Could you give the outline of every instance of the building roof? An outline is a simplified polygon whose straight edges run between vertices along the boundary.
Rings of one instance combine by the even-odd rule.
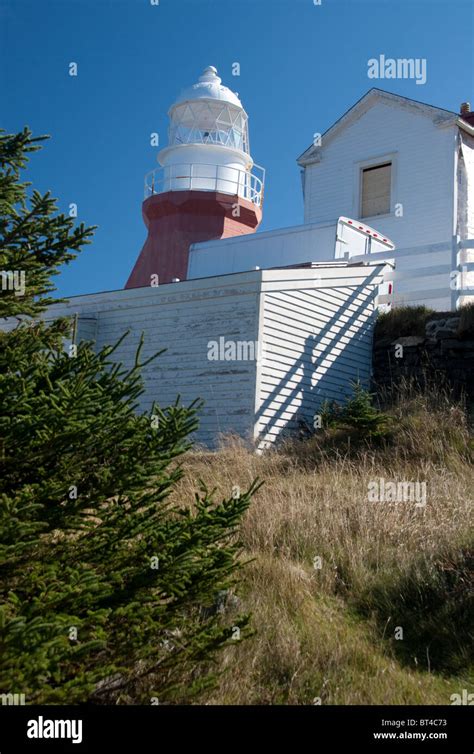
[[[467,122],[469,125],[474,126],[474,112],[469,112],[467,113],[461,113],[461,119]]]
[[[364,95],[322,134],[322,139],[326,145],[328,140],[334,136],[360,116],[364,112],[368,110],[376,103],[380,101],[401,106],[407,107],[418,113],[430,118],[440,125],[455,125],[474,136],[474,127],[458,113],[422,102],[377,88],[372,88]],[[321,147],[311,144],[297,159],[298,164],[303,167],[318,160]]]
[[[242,103],[240,101],[237,94],[232,91],[221,83],[221,79],[217,74],[217,69],[213,66],[208,66],[203,72],[196,83],[182,91],[173,104],[171,110],[179,104],[192,101],[201,100],[214,100],[233,105],[238,108],[243,109]]]

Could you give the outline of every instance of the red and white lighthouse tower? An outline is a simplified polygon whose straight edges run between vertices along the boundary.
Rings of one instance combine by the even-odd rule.
[[[206,68],[196,84],[184,91],[169,110],[169,145],[157,155],[161,167],[150,172],[145,179],[145,199],[143,203],[143,214],[148,236],[126,284],[126,288],[149,286],[157,274],[160,284],[187,277],[189,246],[196,242],[254,233],[261,221],[264,185],[264,170],[254,164],[249,152],[248,117],[237,95],[222,84],[215,67]]]

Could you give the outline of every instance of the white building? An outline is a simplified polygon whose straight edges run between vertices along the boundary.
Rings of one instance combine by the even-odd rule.
[[[194,278],[214,268],[221,273],[265,266],[327,260],[334,249],[334,239],[337,217],[345,215],[375,227],[394,242],[397,250],[376,256],[395,259],[396,267],[391,277],[394,282],[394,304],[425,305],[438,310],[449,310],[467,301],[474,293],[473,255],[474,237],[474,115],[467,104],[462,115],[373,88],[312,144],[298,159],[302,172],[305,225],[256,234],[243,239],[231,239],[195,244],[191,247],[189,273]]]
[[[153,287],[143,287],[74,297],[66,304],[55,304],[48,310],[47,320],[67,315],[76,321],[75,340],[94,340],[97,348],[117,342],[126,330],[131,331],[114,353],[116,361],[132,366],[142,332],[144,336],[143,360],[164,348],[166,352],[142,369],[146,389],[139,409],[149,411],[154,400],[163,406],[173,403],[178,395],[186,406],[198,397],[204,400],[196,441],[214,447],[219,434],[236,433],[261,447],[274,441],[283,430],[292,431],[302,424],[312,427],[314,416],[324,399],[343,400],[352,393],[351,381],[359,380],[366,385],[370,379],[373,323],[376,315],[376,297],[386,266],[383,262],[357,263],[337,262],[301,269],[263,270],[190,280]]]
[[[249,155],[246,113],[211,66],[171,109],[170,147],[160,153],[164,172],[161,188],[147,184],[148,239],[135,267],[140,276],[123,290],[74,297],[47,310],[46,319],[69,315],[75,322],[75,338],[93,340],[97,348],[117,342],[127,329],[131,332],[114,353],[116,360],[131,366],[141,334],[145,336],[144,358],[166,347],[167,352],[144,368],[145,393],[140,408],[148,411],[156,400],[162,407],[174,402],[179,393],[185,405],[197,398],[204,399],[196,440],[212,447],[220,433],[236,433],[260,446],[271,443],[284,431],[311,424],[324,399],[342,400],[351,393],[351,381],[370,379],[373,326],[379,304],[390,300],[393,281],[395,303],[424,304],[443,311],[457,307],[472,296],[474,219],[474,115],[466,104],[462,116],[373,88],[299,158],[304,191],[305,225],[252,234],[262,215],[263,182],[253,176],[253,162]],[[177,257],[187,279],[156,286],[156,263],[172,281]],[[221,238],[188,244],[194,239],[217,237]]]
[[[450,242],[453,235],[459,234],[463,238],[474,231],[474,127],[457,114],[377,89],[372,89],[321,136],[321,146],[311,146],[297,160],[303,171],[304,223],[318,223],[334,220],[341,214],[360,219],[387,234],[399,248]],[[466,197],[459,189],[465,180],[470,181],[470,204],[466,209]]]

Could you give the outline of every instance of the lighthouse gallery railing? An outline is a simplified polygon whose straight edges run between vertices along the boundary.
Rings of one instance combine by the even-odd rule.
[[[221,165],[198,163],[183,163],[157,168],[145,175],[145,199],[153,195],[170,191],[196,190],[207,191],[217,191],[240,196],[261,207],[263,203],[265,169],[257,165],[248,171],[225,165]]]

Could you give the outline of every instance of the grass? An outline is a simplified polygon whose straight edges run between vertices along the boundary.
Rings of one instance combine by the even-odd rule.
[[[449,316],[450,313],[439,314],[425,306],[400,306],[386,313],[380,314],[377,319],[376,330],[376,339],[391,337],[418,336],[425,336],[425,324],[431,319]]]
[[[230,645],[218,659],[216,688],[204,699],[210,704],[450,704],[450,695],[472,689],[472,588],[473,558],[470,498],[473,487],[473,469],[468,432],[462,411],[441,397],[406,396],[390,410],[397,429],[390,441],[376,446],[355,443],[330,430],[306,441],[292,443],[258,457],[239,441],[229,437],[218,452],[195,451],[186,455],[184,473],[175,494],[188,498],[199,478],[223,495],[236,485],[246,488],[256,476],[265,480],[241,526],[243,577],[237,592],[240,603],[229,609],[252,613],[253,637]],[[427,482],[427,505],[423,508],[410,503],[368,502],[367,483],[380,477],[389,480],[418,480]]]
[[[430,321],[450,318],[458,315],[460,319],[455,335],[461,339],[474,339],[474,303],[468,303],[460,308],[456,314],[450,311],[444,312],[437,312],[425,306],[401,306],[394,309],[389,312],[380,314],[377,320],[375,336],[377,340],[388,338],[396,338],[408,336],[426,336],[426,324]]]

